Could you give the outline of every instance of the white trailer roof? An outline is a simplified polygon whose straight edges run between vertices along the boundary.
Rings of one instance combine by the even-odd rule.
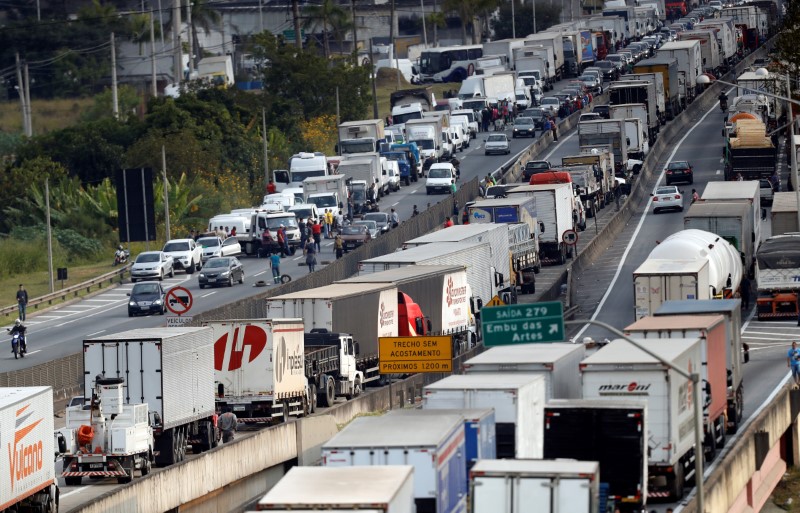
[[[581,362],[582,366],[598,364],[656,364],[658,361],[626,340],[622,339],[616,339]],[[639,344],[668,362],[673,361],[697,344],[699,339],[674,338],[667,343],[660,339],[636,339]]]
[[[505,474],[510,473],[535,476],[548,475],[558,475],[562,477],[566,475],[580,475],[587,478],[599,472],[599,463],[592,461],[564,460],[565,459],[553,460],[507,459],[500,460],[478,460],[469,473],[473,475],[480,474]]]
[[[497,229],[508,230],[508,224],[490,223],[476,223],[478,224],[457,225],[444,229],[440,229],[417,238],[408,241],[404,244],[417,244],[445,242],[458,242],[466,238],[475,236],[490,231]]]
[[[436,447],[445,442],[447,438],[457,426],[462,426],[464,421],[463,414],[452,414],[427,417],[423,420],[415,416],[391,415],[372,417],[360,417],[355,419],[341,431],[323,445],[323,449],[330,450],[353,448],[392,447]]]
[[[454,415],[462,416],[464,420],[475,421],[480,419],[489,414],[494,412],[494,408],[478,409],[435,409],[431,410],[411,408],[391,410],[385,415],[398,416],[396,415],[419,416]]]
[[[722,315],[677,315],[675,316],[647,316],[626,327],[623,331],[627,331],[635,332],[644,330],[648,331],[669,330],[692,330],[709,329],[720,323],[724,323],[725,319]]]
[[[482,199],[470,204],[469,206],[477,208],[487,207],[508,206],[514,206],[523,204],[532,201],[536,200],[528,196],[516,196],[514,197],[496,198]],[[507,193],[515,190],[519,187],[512,187],[510,188],[505,188]]]
[[[752,199],[759,194],[759,190],[760,184],[758,180],[750,181],[712,181],[707,184],[701,197],[705,200],[730,199]]]
[[[38,395],[48,390],[51,387],[45,386],[34,386],[30,387],[4,387],[0,388],[0,411],[10,406],[29,399]]]
[[[537,380],[544,380],[544,377],[540,375],[534,376],[523,374],[472,374],[470,375],[453,375],[433,383],[425,386],[425,390],[461,390],[465,389],[480,390],[517,389]]]
[[[559,184],[547,184],[525,185],[520,185],[514,188],[507,191],[508,194],[523,193],[530,193],[535,192],[562,189],[568,187],[572,188],[570,183],[561,183]]]
[[[493,347],[478,355],[466,361],[464,365],[477,364],[503,364],[514,363],[518,364],[535,363],[554,363],[572,352],[585,350],[582,345],[567,343],[548,343],[546,344],[532,344],[510,345]]]
[[[107,341],[130,340],[163,340],[182,336],[204,330],[210,330],[210,328],[204,327],[172,327],[168,328],[144,328],[136,329],[94,337],[85,339],[91,341]]]
[[[648,274],[673,274],[692,273],[701,271],[708,264],[707,260],[677,260],[655,259],[648,259],[641,264],[633,273],[637,275]]]
[[[323,509],[343,509],[348,506],[384,504],[391,501],[404,484],[413,474],[413,466],[392,466],[315,467],[311,466],[295,466],[258,502],[259,506],[270,506],[270,510],[283,505],[288,509],[297,509],[291,506],[301,507],[308,506],[328,506]]]
[[[348,283],[346,284],[336,283],[329,285],[311,289],[307,289],[283,295],[266,298],[267,301],[280,300],[309,299],[331,299],[362,295],[370,292],[392,288],[394,285],[388,283],[382,286],[374,284],[358,283]]]
[[[415,265],[403,267],[394,268],[374,273],[353,277],[335,282],[341,284],[364,283],[392,283],[397,284],[415,280],[431,276],[437,276],[466,270],[465,266],[451,265]]]
[[[772,208],[772,213],[781,212],[796,213],[798,209],[798,206],[795,192],[776,192],[774,194]]]
[[[670,50],[691,48],[700,44],[698,40],[686,40],[682,41],[676,41],[668,42],[658,49],[666,51]]]
[[[403,263],[414,264],[417,262],[435,258],[457,252],[465,251],[481,245],[488,245],[488,243],[466,243],[445,242],[435,245],[425,245],[391,253],[381,256],[362,261],[362,263]]]

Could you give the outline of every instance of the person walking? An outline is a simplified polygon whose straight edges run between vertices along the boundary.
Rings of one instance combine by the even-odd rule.
[[[391,227],[396,229],[399,225],[399,216],[395,209],[391,207],[390,215],[390,219]]]
[[[307,233],[306,225],[302,218],[299,218],[298,223],[300,234],[300,243],[301,247],[304,247],[307,239]]]
[[[453,200],[452,211],[452,219],[454,219],[454,224],[458,224],[459,212],[459,205],[458,201],[455,199]]]
[[[797,341],[793,341],[791,347],[787,353],[787,365],[791,370],[793,380],[795,385],[800,385],[800,350],[797,345]]]
[[[321,251],[322,224],[322,220],[318,220],[315,224],[312,225],[312,229],[313,241],[316,246],[317,252]]]
[[[419,215],[419,213],[418,209],[416,205],[413,205],[413,207],[411,217],[415,217],[415,216]]]
[[[457,191],[457,187],[455,183],[455,180],[451,180],[450,189],[451,194],[455,195]]]
[[[553,138],[553,139],[556,143],[558,140],[557,126],[554,120],[552,118],[550,121],[550,128],[552,132]]]
[[[334,248],[335,254],[337,259],[339,259],[343,256],[344,248],[343,240],[339,234],[336,234],[334,241]]]
[[[28,294],[23,285],[24,284],[19,284],[18,290],[16,294],[16,298],[18,305],[18,316],[21,321],[26,321],[26,308],[28,301]]]
[[[281,258],[288,256],[289,252],[288,249],[288,245],[286,239],[285,227],[282,223],[277,231],[277,239],[278,245],[280,249],[281,254]]]
[[[222,439],[223,443],[227,443],[233,441],[235,433],[237,429],[238,420],[235,414],[228,409],[221,415],[217,418],[217,426],[222,433]]]
[[[325,222],[325,238],[327,239],[332,238],[332,234],[334,221],[334,217],[333,213],[330,209],[326,209],[324,218]]]
[[[276,284],[280,283],[281,274],[280,271],[281,255],[274,253],[270,255],[269,259],[274,283]]]
[[[316,248],[317,244],[313,240],[309,240],[306,245],[304,252],[306,259],[306,263],[309,269],[309,273],[313,273],[315,271],[315,267],[317,263],[316,258],[317,249]]]
[[[742,303],[742,307],[746,310],[750,309],[749,308],[751,293],[751,281],[747,278],[747,274],[745,273],[742,278],[740,285],[740,294]]]

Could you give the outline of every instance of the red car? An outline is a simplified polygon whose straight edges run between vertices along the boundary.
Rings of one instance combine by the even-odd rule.
[[[676,182],[685,182],[689,184],[693,184],[693,169],[688,161],[674,161],[669,163],[666,169],[666,186]]]

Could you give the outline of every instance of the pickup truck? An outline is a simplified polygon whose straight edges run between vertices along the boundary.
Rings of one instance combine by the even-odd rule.
[[[528,183],[530,182],[531,176],[537,173],[547,171],[552,167],[549,161],[543,160],[533,160],[526,163],[523,170],[522,179],[523,182]]]
[[[182,269],[188,274],[192,274],[196,271],[200,270],[202,266],[202,259],[203,249],[192,239],[172,239],[165,244],[162,251],[173,258],[175,269]]]

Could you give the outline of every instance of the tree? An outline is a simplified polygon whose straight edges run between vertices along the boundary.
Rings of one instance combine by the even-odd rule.
[[[544,2],[538,2],[535,6],[536,11],[535,15],[537,32],[540,32],[560,22],[561,9],[560,4],[556,3],[551,4]],[[493,39],[498,40],[512,37],[512,19],[510,3],[501,3],[498,14],[491,22],[491,27],[494,33]],[[519,2],[515,4],[515,24],[517,37],[522,37],[532,33],[533,21],[533,11],[526,5],[522,6]]]
[[[112,93],[110,88],[106,88],[100,93],[94,97],[94,104],[82,113],[81,119],[85,121],[95,121],[100,119],[113,117],[112,106]],[[139,95],[136,89],[128,85],[123,84],[118,87],[119,120],[125,122],[134,113],[134,109],[139,105]]]
[[[455,12],[461,21],[462,37],[462,43],[466,45],[470,43],[467,30],[468,25],[472,25],[472,43],[479,43],[479,32],[474,25],[474,21],[479,14],[492,10],[497,6],[497,0],[444,0],[443,5],[443,10]]]
[[[127,31],[130,41],[138,44],[139,56],[144,55],[144,45],[149,44],[150,38],[150,29],[151,23],[150,16],[155,14],[149,13],[131,14],[128,18],[128,22]],[[160,23],[153,23],[153,35],[155,39],[161,36],[161,27]]]
[[[333,0],[321,0],[320,5],[310,5],[305,7],[304,12],[306,18],[303,24],[303,28],[310,30],[321,28],[323,36],[323,47],[326,60],[330,58],[330,48],[328,34],[329,28],[333,29],[343,21],[348,19],[348,14]]]
[[[38,156],[15,164],[7,164],[0,174],[0,205],[7,206],[18,206],[18,202],[25,199],[32,187],[39,182],[44,182],[45,178],[49,179],[52,185],[67,178],[67,168],[47,157]],[[15,223],[7,216],[0,216],[0,231],[8,232]]]
[[[776,47],[778,58],[772,61],[783,73],[790,75],[790,84],[794,84],[797,89],[797,81],[800,76],[800,47],[796,44],[800,37],[800,2],[792,2],[787,4],[787,12],[781,29],[777,36]]]
[[[198,27],[202,29],[207,34],[216,26],[220,24],[221,18],[219,12],[215,10],[212,4],[209,0],[191,0],[191,12],[192,16],[191,25],[191,34],[194,54],[196,61],[203,57],[202,49],[199,44],[198,31]]]

